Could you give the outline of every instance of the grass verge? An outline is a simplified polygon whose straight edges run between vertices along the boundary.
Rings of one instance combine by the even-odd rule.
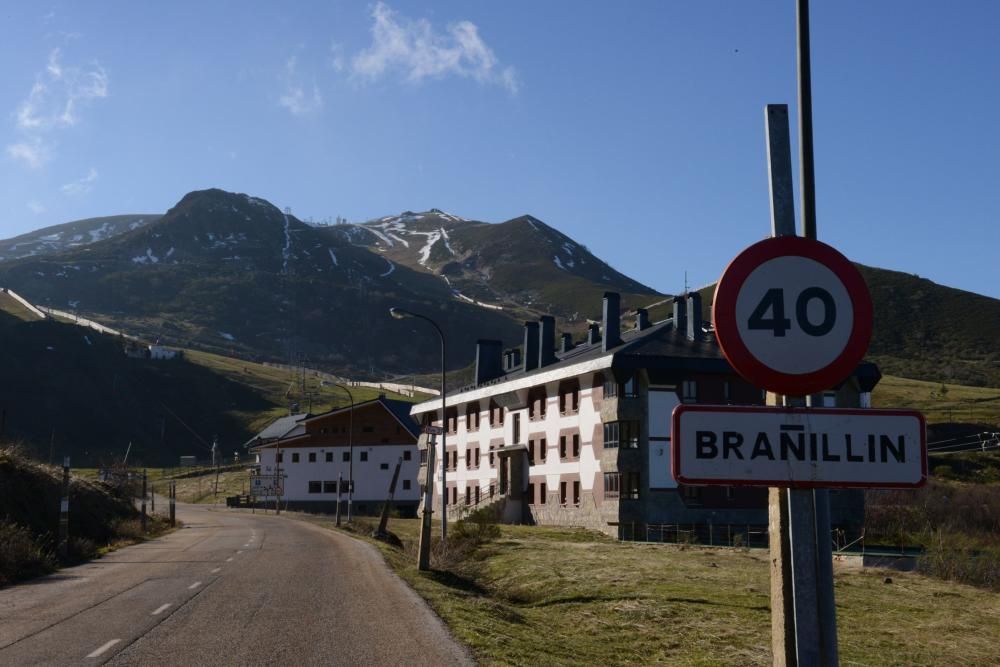
[[[498,536],[473,544],[455,539],[456,525],[448,536],[459,556],[451,557],[437,544],[431,572],[419,572],[415,566],[418,519],[392,519],[389,527],[403,542],[401,549],[366,537],[374,523],[361,519],[350,531],[376,545],[390,566],[442,617],[457,639],[470,647],[478,661],[487,665],[669,664],[684,665],[765,665],[771,663],[767,551],[623,543],[576,528],[500,526]],[[1000,609],[994,593],[913,573],[892,572],[889,584],[884,571],[840,570],[835,577],[841,664],[883,665],[1000,664]],[[299,518],[332,528],[331,518],[292,514]]]

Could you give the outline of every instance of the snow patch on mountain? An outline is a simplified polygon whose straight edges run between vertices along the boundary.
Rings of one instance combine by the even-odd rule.
[[[383,259],[388,263],[388,268],[386,272],[379,274],[379,277],[386,277],[390,275],[394,272],[395,268],[395,264],[387,258],[383,257]]]

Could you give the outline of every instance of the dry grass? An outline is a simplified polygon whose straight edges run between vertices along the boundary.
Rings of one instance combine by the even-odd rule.
[[[883,377],[873,392],[873,407],[884,408],[905,408],[921,410],[929,423],[961,422],[1000,425],[1000,388],[976,387],[918,380],[887,375]]]
[[[677,665],[765,665],[771,663],[767,551],[622,543],[578,529],[502,526],[499,539],[486,542],[463,561],[448,568],[421,574],[415,567],[415,543],[419,521],[395,519],[388,527],[405,542],[402,550],[375,542],[390,564],[439,613],[459,640],[469,645],[482,665],[668,664]],[[1000,606],[994,593],[909,573],[891,572],[892,584],[883,583],[886,571],[841,571],[835,574],[841,660],[844,665],[1000,665]],[[326,518],[302,517],[329,526]]]

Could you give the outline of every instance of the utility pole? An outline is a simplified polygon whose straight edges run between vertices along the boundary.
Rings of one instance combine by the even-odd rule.
[[[380,519],[380,523],[376,533],[376,537],[384,537],[387,533],[387,523],[394,496],[402,461],[402,457],[399,457],[389,487],[388,499],[383,507]]]
[[[424,496],[421,530],[418,551],[418,570],[425,571],[430,570],[430,556],[432,521],[433,508],[432,504],[433,498],[433,483],[436,443],[435,433],[431,431],[426,451],[427,453]]]

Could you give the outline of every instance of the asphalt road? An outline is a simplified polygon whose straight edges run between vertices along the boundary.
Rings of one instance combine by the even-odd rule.
[[[185,527],[167,536],[118,551],[96,561],[0,591],[0,665],[436,665],[471,664],[471,660],[425,603],[388,569],[375,549],[363,542],[293,519],[214,508],[178,505],[178,515]]]

